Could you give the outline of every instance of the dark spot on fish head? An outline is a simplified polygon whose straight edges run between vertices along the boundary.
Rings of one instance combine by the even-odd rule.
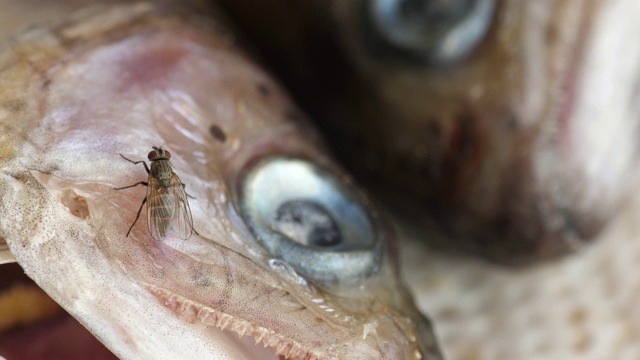
[[[264,84],[260,83],[262,84],[258,84],[257,87],[258,91],[264,96],[267,97],[269,96],[271,92],[268,86]]]
[[[226,141],[226,135],[224,131],[218,126],[214,124],[210,128],[210,134],[217,140],[223,143]]]
[[[44,91],[47,91],[49,88],[51,83],[51,79],[49,77],[45,77],[42,81],[41,85],[41,89]]]
[[[22,110],[26,107],[26,103],[24,100],[18,99],[12,99],[6,101],[2,103],[1,107],[10,112],[17,112]]]

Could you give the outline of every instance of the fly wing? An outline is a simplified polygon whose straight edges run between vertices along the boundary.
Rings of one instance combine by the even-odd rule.
[[[151,236],[156,240],[161,241],[165,239],[168,235],[172,233],[183,239],[188,239],[191,235],[193,230],[192,221],[192,217],[186,193],[180,179],[173,173],[169,184],[166,188],[159,179],[151,176],[148,183],[147,203],[148,227]]]
[[[185,240],[192,236],[193,228],[193,223],[192,216],[187,196],[184,185],[175,173],[172,173],[172,176],[169,188],[169,192],[174,200],[173,201],[172,215],[173,219],[170,226],[172,226],[180,238]]]

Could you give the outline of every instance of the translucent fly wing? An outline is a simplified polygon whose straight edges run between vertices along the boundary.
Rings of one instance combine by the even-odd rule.
[[[174,234],[182,239],[188,239],[193,233],[192,217],[186,193],[180,179],[173,173],[168,187],[164,187],[161,181],[151,175],[148,182],[147,203],[147,222],[149,231],[151,235],[155,240],[162,241],[170,234]]]
[[[168,206],[173,200],[167,198],[170,196],[167,188],[164,187],[160,180],[152,176],[150,176],[148,180],[147,199],[147,224],[150,235],[157,241],[162,241],[166,237],[168,225],[172,220],[172,206]]]
[[[180,238],[185,240],[192,236],[193,230],[193,223],[192,216],[187,196],[184,185],[175,173],[172,173],[172,176],[170,184],[169,191],[174,199],[173,206],[173,216],[174,220],[172,223],[175,227],[176,232]]]

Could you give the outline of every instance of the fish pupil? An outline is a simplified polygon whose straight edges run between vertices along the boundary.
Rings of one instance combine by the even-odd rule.
[[[340,244],[342,240],[341,234],[335,221],[324,207],[312,201],[306,200],[290,200],[280,205],[275,213],[273,226],[275,230],[287,236],[288,238],[304,245],[322,248],[333,247]]]

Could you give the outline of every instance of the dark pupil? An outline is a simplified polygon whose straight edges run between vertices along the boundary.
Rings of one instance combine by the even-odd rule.
[[[296,242],[306,245],[324,248],[331,247],[340,244],[342,240],[337,225],[326,209],[317,203],[307,200],[291,200],[280,205],[275,214],[273,228]]]
[[[443,30],[463,19],[468,13],[471,8],[473,0],[401,0],[399,4],[399,15],[406,21],[427,26],[432,30]]]

